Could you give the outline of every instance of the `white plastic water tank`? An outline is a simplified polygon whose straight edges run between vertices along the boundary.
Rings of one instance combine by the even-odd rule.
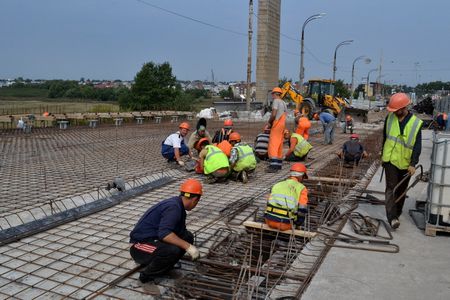
[[[441,221],[446,223],[450,223],[450,134],[446,133],[435,133],[433,141],[433,150],[431,160],[432,165],[431,168],[430,193],[429,214],[429,223],[438,223]]]

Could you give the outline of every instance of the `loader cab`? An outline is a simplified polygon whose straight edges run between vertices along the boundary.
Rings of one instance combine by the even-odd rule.
[[[311,98],[318,103],[319,107],[323,106],[324,105],[324,101],[325,95],[328,95],[335,96],[335,92],[334,81],[330,80],[310,80],[308,83],[308,97]]]

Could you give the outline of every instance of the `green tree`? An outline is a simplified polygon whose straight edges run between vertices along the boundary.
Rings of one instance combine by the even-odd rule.
[[[225,98],[223,99],[228,98],[232,99],[234,98],[234,94],[232,89],[230,85],[227,90],[221,90],[219,93],[220,97]]]
[[[169,63],[167,62],[161,64],[157,64],[153,62],[149,62],[144,64],[141,70],[136,75],[131,90],[131,96],[125,101],[127,104],[129,109],[135,109],[139,108],[143,110],[148,109],[158,109],[167,108],[167,104],[172,102],[180,95],[180,90],[176,83],[176,77],[172,75],[172,69]],[[122,104],[124,101],[122,98]]]
[[[350,92],[347,88],[342,80],[337,80],[335,83],[335,95],[344,98],[349,98],[350,96]]]

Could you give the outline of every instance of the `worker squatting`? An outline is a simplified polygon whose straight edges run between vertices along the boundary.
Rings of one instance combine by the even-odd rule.
[[[207,132],[205,123],[199,123],[186,144],[185,138],[191,128],[187,122],[180,123],[178,132],[169,135],[162,143],[161,155],[169,161],[187,167],[181,156],[190,156],[195,164],[191,166],[196,172],[205,174],[208,183],[225,180],[229,177],[248,183],[248,175],[254,171],[258,160],[269,160],[268,172],[276,172],[281,169],[282,160],[294,161],[286,178],[272,186],[265,208],[265,224],[273,229],[284,231],[302,227],[308,213],[308,191],[303,181],[308,178],[308,169],[303,163],[297,162],[305,158],[312,147],[308,141],[310,124],[309,120],[296,111],[296,130],[291,134],[285,127],[287,106],[280,98],[281,89],[274,88],[271,95],[274,99],[271,115],[262,133],[257,136],[253,147],[241,141],[241,135],[233,129],[233,122],[225,119],[224,126],[212,136]],[[195,208],[203,195],[203,185],[197,179],[188,179],[181,183],[178,194],[164,200],[149,208],[139,220],[130,234],[130,255],[142,268],[139,278],[142,283],[149,282],[165,274],[176,266],[185,253],[195,261],[200,257],[200,252],[194,244],[193,234],[186,229],[186,212]],[[394,191],[394,187],[407,176],[413,176],[421,150],[421,121],[408,110],[409,98],[402,93],[392,95],[387,108],[389,113],[386,118],[383,132],[384,140],[381,158],[386,174],[386,218],[393,229],[397,229],[400,224],[399,218],[401,214],[409,179]],[[348,165],[356,165],[368,155],[360,141],[358,134],[353,133],[337,155]],[[322,114],[315,117],[321,120],[325,131],[329,134],[325,138],[325,143],[332,143],[333,128],[329,125],[335,123],[335,117]],[[289,139],[290,147],[286,154],[282,152],[284,139]]]

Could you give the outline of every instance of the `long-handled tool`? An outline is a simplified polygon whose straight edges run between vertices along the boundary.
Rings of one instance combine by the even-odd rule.
[[[415,169],[420,168],[420,175],[415,177],[415,179],[412,183],[412,184],[408,186],[404,192],[397,198],[395,199],[395,203],[397,203],[400,199],[406,195],[407,191],[413,187],[421,180],[422,180],[423,174],[423,166],[421,165],[417,165]],[[407,173],[401,181],[395,186],[393,190],[393,194],[395,195],[397,189],[407,180],[412,176],[408,173]]]

